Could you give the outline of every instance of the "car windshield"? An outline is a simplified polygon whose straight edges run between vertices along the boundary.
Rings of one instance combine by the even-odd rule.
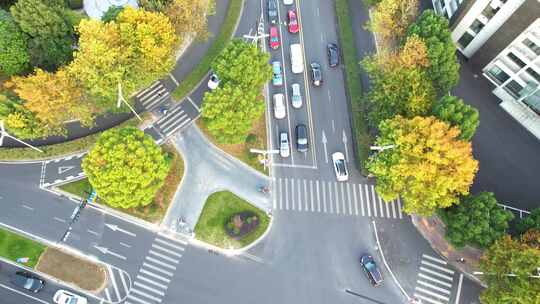
[[[340,176],[341,175],[345,175],[346,173],[345,164],[344,160],[338,160],[336,163],[337,170]]]
[[[24,288],[27,289],[31,289],[33,285],[34,281],[34,280],[29,278],[25,280],[24,284]]]
[[[370,271],[376,270],[376,264],[372,261],[370,261],[365,264],[366,269],[368,269]]]
[[[298,138],[298,143],[303,145],[307,144],[307,138],[300,138],[299,140]]]
[[[275,36],[271,38],[271,41],[274,42],[278,42],[278,40],[277,36]]]

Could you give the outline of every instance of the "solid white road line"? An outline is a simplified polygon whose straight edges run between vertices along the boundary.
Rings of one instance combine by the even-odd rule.
[[[350,184],[347,183],[346,185],[347,195],[349,210],[349,214],[353,215],[352,206],[351,196],[350,189]]]
[[[422,254],[422,257],[430,260],[441,264],[443,265],[447,265],[447,261],[443,260],[442,259],[431,256],[430,255]]]
[[[152,250],[150,250],[149,253],[153,255],[169,261],[174,263],[177,264],[179,263],[179,260],[174,259],[170,257],[157,252]]]
[[[144,262],[143,263],[143,267],[146,267],[158,272],[160,272],[166,275],[171,277],[174,276],[174,273],[164,270],[154,265]]]
[[[444,296],[434,292],[428,290],[420,287],[416,287],[415,290],[432,296],[443,300],[448,302],[449,300],[450,299],[446,296]]]
[[[140,275],[137,275],[137,279],[142,280],[153,285],[161,288],[165,290],[169,287],[166,285],[161,284],[154,281],[150,279]]]
[[[154,243],[152,244],[152,248],[154,248],[162,251],[174,256],[178,257],[182,257],[182,254],[176,252],[172,250],[165,248]],[[183,250],[181,251],[185,250],[183,248],[179,250]]]
[[[149,261],[164,267],[174,270],[176,270],[176,267],[172,265],[168,264],[157,259],[153,258],[149,256],[146,256],[145,259]]]
[[[31,296],[25,293],[10,287],[1,283],[0,282],[0,286],[11,291],[26,297],[29,298],[30,298],[38,302],[46,304],[49,304],[49,302],[41,300],[41,299]]]
[[[420,280],[418,280],[417,283],[424,286],[434,290],[436,290],[440,292],[444,293],[448,295],[450,295],[450,291],[446,289],[442,288],[439,287],[424,281]]]
[[[128,286],[123,274],[121,271],[119,271],[120,275],[121,282],[123,287],[127,294],[128,290]]]
[[[131,245],[126,244],[122,242],[119,242],[120,245],[126,247],[127,248],[131,248]]]
[[[396,201],[394,200],[388,203],[392,204],[391,205],[392,209],[392,218],[396,218],[396,211],[395,207]]]
[[[366,183],[364,186],[365,188],[365,192],[364,192],[366,200],[365,202],[366,202],[368,216],[371,217],[371,210],[369,198],[369,187]]]
[[[309,184],[310,192],[309,190],[310,195],[311,209],[311,211],[315,212],[314,204],[314,200],[313,193],[314,195],[313,188],[313,182],[314,181],[310,180]]]
[[[116,278],[115,280],[114,272],[111,266],[109,265],[107,265],[108,270],[111,277],[111,281],[113,286],[113,289],[117,298],[117,299],[121,299],[121,296],[118,287],[116,283]]]
[[[188,245],[188,242],[177,238],[171,237],[168,235],[162,232],[158,232],[158,235],[162,237],[167,240],[171,241],[178,244],[180,246],[184,246]]]
[[[308,198],[307,185],[307,181],[305,180],[303,180],[304,192],[305,208],[306,211],[308,211]]]
[[[164,245],[174,248],[178,250],[183,251],[185,250],[184,247],[176,245],[166,240],[160,239],[161,238],[156,238],[155,241]]]
[[[286,210],[290,209],[289,208],[289,204],[288,187],[288,180],[286,177],[284,182],[285,184],[285,196]]]
[[[422,264],[429,266],[436,269],[440,270],[449,274],[452,275],[454,274],[454,271],[444,267],[439,266],[435,264],[428,262],[424,260],[422,260],[421,263]]]
[[[370,185],[372,199],[373,205],[373,212],[375,217],[377,217],[377,209],[376,202],[377,204],[375,189],[373,185]]]
[[[108,301],[111,302],[111,298],[110,293],[108,288],[106,288],[105,291],[105,296]]]
[[[283,199],[284,201],[283,195],[284,197],[285,193],[283,190],[282,180],[283,181],[280,177],[279,182],[279,190],[280,188],[279,197],[279,209],[282,210],[283,210]]]
[[[426,273],[428,273],[439,277],[447,280],[451,282],[453,281],[453,277],[442,274],[432,270],[428,269],[424,267],[420,267],[420,270]]]
[[[317,202],[317,208],[318,212],[321,212],[321,202],[319,188],[319,180],[317,180],[316,182],[316,186]]]
[[[54,217],[53,219],[59,222],[63,223],[67,222],[65,220],[57,217]]]
[[[362,188],[363,188],[361,184],[358,184],[358,195],[360,199],[361,215],[364,216],[365,216],[364,202]]]
[[[398,209],[399,217],[401,220],[403,216],[402,215],[402,204],[400,199],[399,196],[397,200],[398,204]]]
[[[460,299],[461,291],[463,280],[463,275],[461,272],[459,279],[458,288],[456,294],[455,300],[455,304],[459,304]]]
[[[326,184],[323,180],[321,183],[322,191],[323,207],[323,212],[325,213],[327,212],[326,195]]]
[[[391,218],[390,217],[390,212],[389,207],[391,206],[389,206],[391,202],[389,202],[383,201],[384,204],[386,208],[384,209],[386,209],[386,213],[387,217]]]
[[[31,211],[35,210],[34,209],[34,208],[31,207],[23,204],[21,204],[22,207]]]
[[[414,297],[422,300],[432,304],[445,304],[441,302],[424,296],[420,295],[416,293],[414,293]]]
[[[139,272],[152,277],[167,283],[170,283],[170,280],[168,279],[153,273],[145,270],[141,268]]]
[[[136,281],[136,282],[133,284],[139,288],[142,288],[157,294],[163,296],[165,296],[165,293],[149,286]]]
[[[128,295],[128,299],[134,300],[144,304],[149,304],[151,303],[147,301],[142,299],[137,296],[135,296],[131,293],[137,293],[135,294],[146,296],[146,298],[150,298],[152,300],[148,295],[136,289],[132,288],[130,294]],[[162,299],[153,297],[153,298],[157,299],[156,302],[161,302],[161,300]]]
[[[336,209],[336,213],[339,214],[340,214],[338,191],[338,183],[336,182],[334,182],[334,189]]]
[[[452,284],[437,279],[426,275],[422,273],[419,273],[419,277],[425,280],[428,280],[437,283],[437,284],[445,286],[449,288],[452,288]]]
[[[380,217],[383,218],[385,217],[383,209],[383,203],[384,205],[383,201],[380,196],[377,195],[377,197],[379,204]]]

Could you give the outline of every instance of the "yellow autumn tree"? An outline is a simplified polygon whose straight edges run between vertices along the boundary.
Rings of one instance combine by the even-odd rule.
[[[383,121],[379,126],[380,134],[376,141],[376,145],[381,146],[393,145],[393,147],[378,153],[371,157],[368,163],[368,170],[377,177],[376,191],[386,202],[402,196],[404,203],[404,211],[409,214],[413,213],[428,216],[432,214],[437,208],[446,208],[459,202],[458,196],[468,194],[478,168],[478,162],[473,158],[471,143],[459,139],[459,129],[439,120],[434,117],[416,117],[409,119],[397,115],[395,118]]]
[[[209,0],[174,0],[165,8],[164,12],[171,21],[177,35],[181,37],[192,33],[202,38],[207,37],[207,16],[206,16]]]
[[[409,26],[414,20],[418,13],[419,1],[417,0],[383,0],[375,6],[372,12],[371,20],[368,26],[370,30],[377,34],[378,38],[384,43],[383,47],[393,48],[398,41],[403,37],[404,37]]]

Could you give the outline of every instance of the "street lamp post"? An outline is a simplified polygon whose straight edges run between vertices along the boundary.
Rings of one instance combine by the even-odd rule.
[[[125,105],[129,106],[128,107],[140,121],[144,121],[143,120],[136,112],[131,106],[125,99],[123,96],[122,91],[121,83],[119,81],[118,83],[118,95],[117,108],[120,108],[122,101]]]
[[[11,138],[16,141],[21,143],[39,152],[43,153],[44,152],[40,149],[31,145],[31,144],[25,142],[9,134],[5,129],[3,120],[0,120],[0,146],[4,145],[3,144],[3,141],[5,137]]]

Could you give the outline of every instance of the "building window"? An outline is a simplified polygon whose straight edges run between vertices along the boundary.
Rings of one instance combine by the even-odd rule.
[[[512,52],[509,52],[507,56],[517,65],[521,68],[525,67],[526,63],[524,62],[517,56]]]
[[[530,108],[538,114],[540,114],[540,90],[538,90],[534,93],[536,94],[531,94],[531,95],[523,99],[523,102]]]
[[[480,32],[485,25],[477,19],[471,24],[470,29],[477,34]]]
[[[500,9],[499,7],[495,8],[494,9],[491,5],[487,5],[485,9],[483,10],[482,15],[485,16],[488,20],[492,18],[498,11]]]
[[[474,38],[475,37],[470,34],[471,33],[465,32],[458,41],[458,43],[462,49],[465,49],[470,43]]]
[[[527,38],[523,40],[523,44],[526,46],[533,52],[537,55],[540,56],[540,46],[539,46],[535,43],[529,39]]]
[[[526,69],[527,73],[539,83],[540,83],[540,74],[536,72],[536,71],[529,67],[529,68]]]
[[[492,68],[487,71],[487,75],[493,80],[500,85],[501,84],[508,80],[510,77],[510,76],[497,66],[493,66]]]
[[[512,80],[505,86],[504,87],[505,91],[509,93],[511,95],[516,99],[519,99],[523,88],[519,83],[513,80]]]

